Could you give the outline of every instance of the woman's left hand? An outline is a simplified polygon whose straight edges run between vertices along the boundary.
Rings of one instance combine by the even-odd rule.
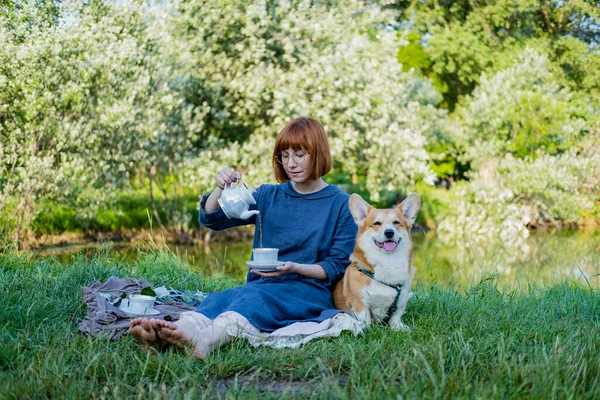
[[[294,273],[298,273],[297,270],[298,264],[290,261],[288,261],[276,267],[276,271],[268,272],[262,271],[258,271],[252,268],[251,272],[264,277],[279,277],[287,274]]]

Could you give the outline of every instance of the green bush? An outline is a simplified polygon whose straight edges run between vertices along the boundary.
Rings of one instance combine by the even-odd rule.
[[[85,232],[90,231],[115,232],[128,229],[135,230],[147,229],[158,226],[148,196],[141,193],[120,193],[113,202],[102,208],[95,214],[91,214],[85,209],[72,207],[62,204],[53,204],[48,201],[44,201],[43,211],[35,217],[32,223],[32,230],[36,235],[45,234],[54,235],[69,232]],[[185,195],[183,199],[187,213],[186,218],[190,226],[198,228],[197,196]],[[163,208],[163,203],[159,202],[157,208],[162,221],[167,221],[165,212]]]

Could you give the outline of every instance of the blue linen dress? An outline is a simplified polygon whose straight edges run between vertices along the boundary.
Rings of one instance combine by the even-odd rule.
[[[342,278],[355,244],[357,227],[348,208],[349,195],[343,192],[336,186],[330,185],[315,193],[301,194],[295,191],[291,182],[275,185],[261,185],[254,194],[257,204],[250,206],[252,210],[259,209],[263,220],[263,248],[279,248],[279,260],[296,262],[304,264],[319,264],[327,274],[327,280],[322,281],[297,274],[289,274],[276,278],[267,278],[249,272],[244,286],[209,295],[196,310],[211,319],[227,311],[235,311],[247,318],[252,325],[265,332],[271,332],[296,322],[320,322],[339,314],[333,303],[332,289],[337,281]],[[246,220],[227,218],[221,209],[208,213],[203,210],[208,194],[201,199],[199,220],[201,225],[216,230],[255,223],[254,247],[259,248],[258,216],[254,215]]]

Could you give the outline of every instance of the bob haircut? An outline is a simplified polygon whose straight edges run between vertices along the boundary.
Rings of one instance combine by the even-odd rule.
[[[277,136],[272,160],[276,180],[281,183],[286,182],[290,180],[282,164],[277,161],[277,154],[291,149],[295,151],[302,150],[309,152],[309,162],[310,164],[307,179],[312,180],[316,180],[324,176],[331,170],[332,164],[332,160],[326,132],[322,124],[314,119],[305,117],[300,117],[293,120],[284,127]]]

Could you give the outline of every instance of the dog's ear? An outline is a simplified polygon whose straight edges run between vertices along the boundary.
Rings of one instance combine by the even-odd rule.
[[[407,197],[401,204],[396,207],[403,213],[403,214],[407,220],[411,228],[415,222],[417,213],[419,212],[421,205],[420,196],[412,191]]]
[[[372,207],[365,201],[364,201],[360,195],[356,194],[352,194],[349,201],[349,205],[350,211],[354,218],[355,222],[358,226],[361,226]]]

